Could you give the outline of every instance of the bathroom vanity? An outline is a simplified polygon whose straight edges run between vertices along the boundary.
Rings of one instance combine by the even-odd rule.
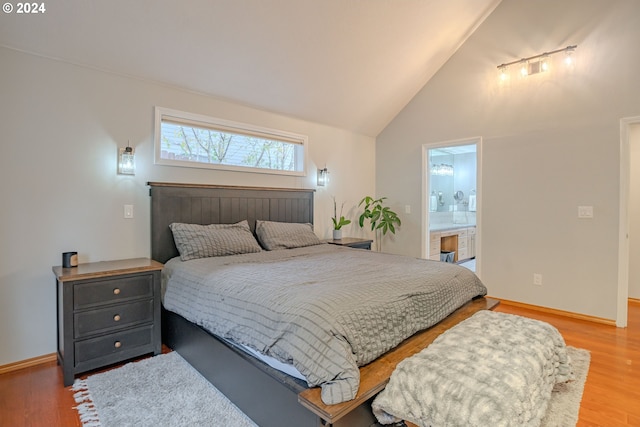
[[[433,260],[440,260],[440,256],[441,252],[455,252],[453,261],[458,262],[475,257],[475,246],[476,226],[461,226],[451,225],[432,230],[430,232],[429,258]]]

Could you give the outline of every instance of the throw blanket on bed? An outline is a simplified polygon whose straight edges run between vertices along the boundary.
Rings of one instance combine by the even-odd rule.
[[[466,427],[539,426],[544,417],[554,384],[568,381],[572,376],[565,343],[557,329],[547,323],[508,314],[482,311],[442,334],[426,349],[400,363],[394,371],[386,388],[377,396],[372,405],[375,415],[383,425],[401,420],[410,421],[421,426],[462,426]]]
[[[295,366],[305,377],[310,386],[320,385],[322,400],[328,404],[340,403],[354,398],[359,386],[359,367],[373,360],[416,332],[434,325],[473,297],[486,294],[486,289],[475,274],[462,267],[438,262],[322,244],[303,248],[183,261],[174,258],[166,264],[163,274],[166,284],[163,306],[216,335],[253,348],[262,353]]]

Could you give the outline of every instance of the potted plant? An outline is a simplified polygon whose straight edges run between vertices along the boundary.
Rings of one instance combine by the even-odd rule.
[[[376,247],[378,251],[381,251],[382,243],[382,237],[389,231],[394,235],[396,230],[395,227],[401,225],[401,221],[397,214],[384,204],[386,197],[375,199],[369,196],[365,196],[360,202],[358,206],[364,206],[364,210],[359,219],[359,223],[360,227],[364,227],[364,222],[367,218],[370,223],[372,231],[375,231],[376,235]]]
[[[332,217],[332,221],[334,226],[333,233],[333,240],[340,240],[342,237],[342,227],[351,223],[351,220],[345,218],[342,214],[343,209],[344,205],[344,201],[341,205],[340,215],[338,218],[337,211],[337,204],[334,196],[333,198],[334,204],[334,216]]]

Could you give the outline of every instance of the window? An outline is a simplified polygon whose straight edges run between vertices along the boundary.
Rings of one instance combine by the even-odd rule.
[[[155,163],[168,165],[280,174],[299,176],[305,175],[305,152],[307,141],[307,136],[271,129],[163,108],[155,107]]]

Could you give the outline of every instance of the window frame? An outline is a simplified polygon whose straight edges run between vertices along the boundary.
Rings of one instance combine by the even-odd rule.
[[[308,136],[291,132],[223,119],[156,106],[154,113],[154,164],[170,166],[255,173],[272,174],[298,177],[307,175]],[[251,135],[270,140],[298,145],[302,153],[294,153],[296,166],[301,169],[292,171],[237,165],[233,165],[161,158],[162,146],[162,135],[161,126],[163,121],[197,127],[198,123],[204,128],[222,131],[235,131],[239,134]]]

